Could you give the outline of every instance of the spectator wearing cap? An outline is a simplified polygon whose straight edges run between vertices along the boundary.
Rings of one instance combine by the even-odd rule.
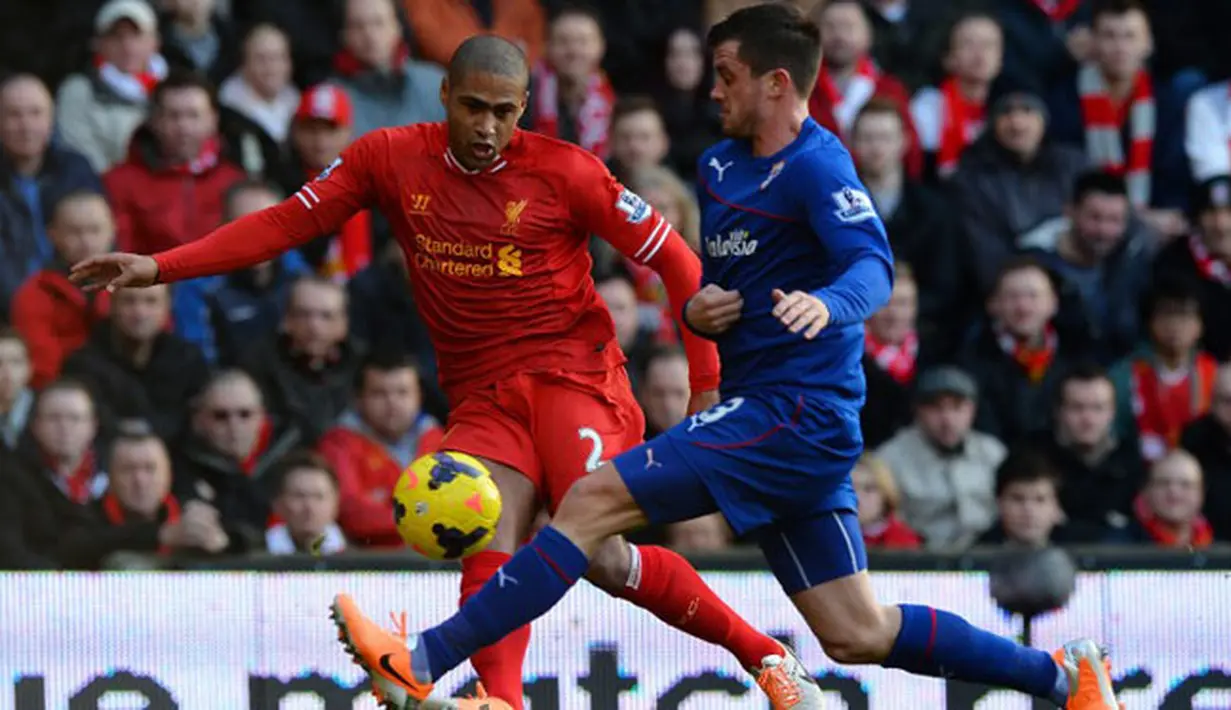
[[[1055,405],[1055,425],[1052,430],[1035,433],[1016,449],[1044,455],[1060,476],[1059,500],[1067,520],[1097,526],[1105,530],[1122,528],[1130,520],[1132,502],[1144,480],[1145,471],[1135,435],[1120,436],[1114,427],[1118,396],[1112,381],[1101,367],[1083,364],[1073,368],[1060,380]]]
[[[198,348],[209,363],[223,367],[233,367],[246,346],[276,329],[284,313],[291,284],[297,278],[309,272],[308,266],[298,251],[292,250],[266,262],[225,274],[195,279],[175,284],[173,294],[173,320],[176,334]],[[285,196],[275,184],[245,179],[231,187],[224,200],[224,219],[229,222],[244,216],[277,205]]]
[[[1082,354],[1069,335],[1058,331],[1054,322],[1059,307],[1054,282],[1044,267],[1031,257],[1018,257],[1003,266],[987,304],[987,317],[958,358],[979,384],[981,397],[975,426],[1011,445],[1031,434],[1049,429],[1052,425],[1054,393],[1062,377]]]
[[[285,144],[292,119],[300,100],[300,93],[291,82],[292,70],[289,40],[281,29],[269,24],[259,24],[248,31],[243,40],[239,70],[223,81],[219,89],[219,101],[225,107],[231,108],[255,123],[278,144]]]
[[[1005,456],[1005,447],[997,438],[972,429],[979,390],[974,379],[962,370],[946,366],[924,372],[916,383],[914,423],[903,429],[874,453],[892,469],[901,494],[901,512],[907,524],[921,535],[929,549],[940,550],[968,546],[995,518],[994,471]]]
[[[945,78],[938,86],[922,88],[911,100],[911,114],[919,136],[920,145],[926,156],[926,174],[943,179],[949,178],[957,168],[961,154],[982,135],[985,125],[988,94],[992,83],[1001,70],[1004,50],[1002,29],[995,17],[980,12],[962,16],[952,25],[943,62]]]
[[[277,555],[299,554],[332,555],[347,551],[348,542],[338,523],[339,501],[339,484],[336,474],[328,462],[318,455],[307,451],[290,452],[278,466],[273,477],[273,511],[279,522],[267,529],[265,535],[265,547],[269,553]]]
[[[1047,108],[1037,89],[1003,76],[993,84],[989,100],[991,129],[964,152],[952,181],[953,193],[963,221],[969,248],[964,251],[980,294],[990,294],[1000,268],[1019,247],[1022,235],[1046,222],[1062,216],[1077,176],[1087,167],[1083,152],[1070,147],[1053,145],[1045,140],[1048,118]]]
[[[545,56],[533,65],[531,73],[531,98],[521,124],[528,129],[578,145],[605,160],[609,157],[611,121],[616,97],[610,81],[601,66],[606,49],[606,41],[598,13],[582,7],[568,7],[550,21]]]
[[[1204,326],[1201,346],[1219,362],[1231,359],[1231,176],[1224,175],[1207,179],[1195,191],[1191,204],[1194,229],[1190,236],[1173,241],[1160,252],[1153,265],[1154,280],[1188,281],[1197,286],[1200,304],[1200,313]]]
[[[217,0],[163,0],[160,32],[163,39],[163,52],[170,66],[197,72],[207,77],[215,84],[220,83],[234,71],[238,65],[239,38],[232,23],[218,11]]]
[[[863,454],[852,470],[852,482],[857,496],[859,521],[865,543],[869,548],[902,549],[916,549],[922,544],[918,534],[902,521],[897,513],[900,506],[900,494],[892,472],[886,464],[873,454]]]
[[[403,39],[397,16],[396,0],[345,0],[345,22],[342,32],[342,49],[334,59],[334,81],[348,93],[354,106],[353,133],[357,137],[379,128],[443,120],[445,115],[439,91],[445,74],[439,66],[411,59],[408,46]]]
[[[1054,545],[1072,545],[1098,543],[1107,533],[1098,526],[1082,521],[1068,521],[1060,505],[1060,498],[1065,482],[1048,458],[1030,450],[1014,450],[1009,453],[996,472],[996,490],[997,522],[977,539],[976,545],[996,546],[1005,545],[1038,548]]]
[[[1185,430],[1181,439],[1181,448],[1190,452],[1198,459],[1205,475],[1206,490],[1204,512],[1213,527],[1215,536],[1220,541],[1231,542],[1231,364],[1222,364],[1218,372],[1209,413],[1191,424]]]
[[[524,51],[531,62],[535,62],[543,51],[546,17],[539,0],[503,0],[496,2],[458,2],[454,0],[404,0],[404,6],[417,52],[424,60],[446,66],[454,52],[466,38],[479,34],[495,34],[517,43]]]
[[[1125,178],[1129,200],[1135,211],[1161,235],[1171,237],[1186,232],[1185,212],[1188,177],[1183,145],[1185,99],[1163,78],[1153,73],[1146,63],[1154,48],[1149,18],[1140,0],[1104,0],[1093,6],[1091,58],[1078,67],[1073,75],[1054,85],[1048,100],[1051,120],[1049,130],[1055,141],[1084,150],[1092,166]]]
[[[1020,245],[1057,276],[1061,309],[1057,321],[1059,330],[1081,337],[1093,359],[1104,365],[1109,365],[1130,354],[1139,344],[1141,334],[1139,302],[1151,279],[1150,264],[1155,254],[1156,237],[1143,222],[1134,218],[1125,178],[1096,169],[1078,176],[1063,217],[1049,222],[1021,237]]]
[[[27,424],[34,401],[34,394],[30,386],[31,369],[29,355],[24,342],[17,332],[8,328],[0,328],[0,463],[14,451]]]
[[[1068,74],[1076,64],[1089,60],[1092,51],[1090,25],[1092,0],[989,0],[983,3],[985,9],[1000,19],[1005,33],[1005,62],[1004,73],[1017,82],[1025,82],[1037,86],[1049,86]]]
[[[67,145],[86,156],[96,172],[102,173],[123,160],[128,152],[130,137],[146,119],[150,96],[155,86],[167,76],[168,64],[158,52],[160,43],[155,13],[145,0],[110,0],[99,9],[94,22],[96,54],[93,67],[89,72],[68,77],[60,87],[57,96],[58,131]]]
[[[118,225],[118,248],[123,251],[151,254],[196,240],[218,226],[222,218],[224,194],[229,187],[245,177],[243,172],[224,151],[225,146],[219,132],[219,107],[212,86],[198,75],[176,71],[156,86],[151,96],[151,121],[134,135],[128,158],[104,175],[104,185],[113,203]]]
[[[69,266],[82,260],[108,252],[116,239],[115,222],[106,200],[101,194],[87,191],[65,195],[50,212],[49,232],[55,255],[49,263],[26,280],[16,292],[12,300],[11,319],[14,327],[24,339],[33,368],[32,382],[35,387],[42,387],[59,376],[64,359],[86,342],[95,326],[105,319],[109,311],[112,294],[106,291],[88,292],[68,279]]]
[[[6,311],[12,293],[24,279],[52,260],[53,252],[45,227],[54,205],[65,195],[83,188],[101,192],[101,183],[88,162],[80,153],[52,141],[54,115],[52,97],[41,79],[25,74],[10,77],[0,82],[0,233],[0,312]]]
[[[326,83],[309,88],[302,95],[290,126],[288,157],[281,164],[277,180],[286,194],[294,194],[306,182],[313,180],[332,164],[352,139],[354,120],[354,108],[348,93],[335,85]],[[351,217],[337,233],[319,238],[301,248],[300,252],[317,273],[343,283],[368,266],[373,259],[373,213],[364,209]]]
[[[966,308],[960,303],[963,277],[958,250],[961,245],[960,227],[948,200],[941,194],[908,175],[906,168],[907,134],[900,113],[893,103],[882,98],[873,98],[861,110],[852,129],[850,147],[857,169],[885,226],[896,260],[911,264],[918,287],[918,307],[924,337],[935,352],[948,352],[950,341],[956,340],[956,317]]]
[[[874,97],[880,97],[892,103],[899,112],[906,137],[905,166],[909,175],[916,177],[922,174],[923,158],[910,111],[910,97],[904,85],[877,65],[870,55],[873,40],[872,29],[867,13],[860,0],[830,0],[819,9],[823,61],[809,103],[809,112],[814,119],[837,135],[848,139],[859,111]]]

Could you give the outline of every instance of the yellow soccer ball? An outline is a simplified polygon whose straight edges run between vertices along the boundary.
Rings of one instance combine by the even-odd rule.
[[[393,492],[393,505],[396,525],[404,542],[419,554],[434,560],[453,560],[465,558],[485,549],[492,539],[501,513],[502,503],[498,489],[488,469],[475,457],[455,452],[439,452],[421,457],[403,472]]]

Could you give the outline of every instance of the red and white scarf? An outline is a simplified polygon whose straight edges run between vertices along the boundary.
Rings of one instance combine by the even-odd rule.
[[[910,331],[900,344],[881,343],[869,329],[865,334],[865,351],[876,363],[884,371],[900,384],[908,384],[914,379],[917,361],[919,342],[915,331]]]
[[[985,104],[969,100],[962,95],[956,79],[951,77],[943,82],[939,88],[941,95],[941,127],[940,140],[937,153],[937,172],[942,177],[948,177],[956,170],[961,154],[970,145],[982,134],[985,123]]]
[[[1151,192],[1151,163],[1156,124],[1156,111],[1150,76],[1144,71],[1139,71],[1134,81],[1132,92],[1124,106],[1117,107],[1108,92],[1108,88],[1100,70],[1094,64],[1085,64],[1078,73],[1077,84],[1084,122],[1087,154],[1093,165],[1126,178],[1130,200],[1135,207],[1148,205]],[[1130,140],[1128,155],[1123,151],[1122,128],[1127,120]]]
[[[608,144],[610,123],[615,100],[615,92],[605,74],[599,70],[589,78],[584,97],[576,117],[578,145],[605,160],[608,156]],[[545,62],[538,62],[532,70],[534,89],[536,98],[532,130],[548,136],[559,138],[559,112],[560,108],[559,77]]]
[[[1156,516],[1149,506],[1144,495],[1140,495],[1134,500],[1133,509],[1134,515],[1153,541],[1160,546],[1171,547],[1205,548],[1213,544],[1213,530],[1211,525],[1203,515],[1198,514],[1190,523],[1187,539],[1183,541],[1172,525],[1167,524]]]
[[[117,95],[127,101],[135,103],[144,103],[156,85],[166,77],[168,72],[168,64],[161,55],[155,54],[150,59],[145,70],[137,74],[127,74],[100,56],[95,56],[94,65],[102,82]]]
[[[1075,13],[1082,3],[1083,0],[1033,0],[1034,4],[1054,23],[1062,22],[1066,20]]]
[[[1000,330],[997,335],[997,341],[1002,350],[1013,358],[1023,369],[1029,380],[1033,385],[1039,383],[1046,375],[1054,359],[1058,346],[1058,337],[1054,328],[1048,324],[1043,335],[1043,344],[1038,347],[1029,346],[1025,342],[1004,330]]]
[[[199,176],[216,167],[221,159],[221,141],[216,134],[204,141],[196,157],[189,161],[180,164],[167,166],[167,171],[186,176]]]
[[[849,132],[860,110],[874,95],[880,79],[880,72],[871,59],[864,57],[857,62],[853,76],[848,80],[845,92],[840,91],[828,69],[823,65],[820,73],[819,84],[829,103],[836,123],[843,134]]]
[[[1206,280],[1216,282],[1224,286],[1231,287],[1231,270],[1225,262],[1212,256],[1198,235],[1191,235],[1188,239],[1188,244],[1191,256],[1200,275]]]

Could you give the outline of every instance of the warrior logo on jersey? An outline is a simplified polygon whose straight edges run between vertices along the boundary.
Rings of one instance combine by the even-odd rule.
[[[328,179],[335,169],[339,167],[343,162],[341,158],[337,158],[317,176],[316,181],[324,181]]]
[[[639,224],[645,221],[651,213],[651,209],[647,203],[638,195],[629,189],[625,188],[618,197],[616,206],[621,212],[625,213],[627,221],[632,224]]]
[[[875,217],[876,213],[872,202],[868,195],[861,191],[855,190],[849,187],[845,187],[841,191],[833,193],[832,197],[838,209],[834,213],[839,220],[845,223],[857,223]]]

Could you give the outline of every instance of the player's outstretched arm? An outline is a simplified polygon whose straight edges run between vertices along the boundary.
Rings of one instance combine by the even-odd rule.
[[[368,205],[372,193],[370,164],[374,141],[381,139],[379,134],[371,134],[348,148],[330,169],[280,204],[240,218],[193,242],[150,256],[125,253],[113,253],[87,259],[73,266],[70,277],[87,289],[135,288],[225,273],[259,264],[322,235],[336,232],[350,217]]]
[[[665,287],[673,316],[680,322],[686,303],[700,288],[702,272],[700,260],[670,224],[641,198],[620,184],[600,161],[588,155],[578,161],[578,188],[569,193],[573,212],[586,229],[601,236],[626,256],[653,269],[659,274]],[[697,335],[681,322],[683,343],[689,365],[690,385],[696,407],[715,402],[720,372],[717,345]]]

